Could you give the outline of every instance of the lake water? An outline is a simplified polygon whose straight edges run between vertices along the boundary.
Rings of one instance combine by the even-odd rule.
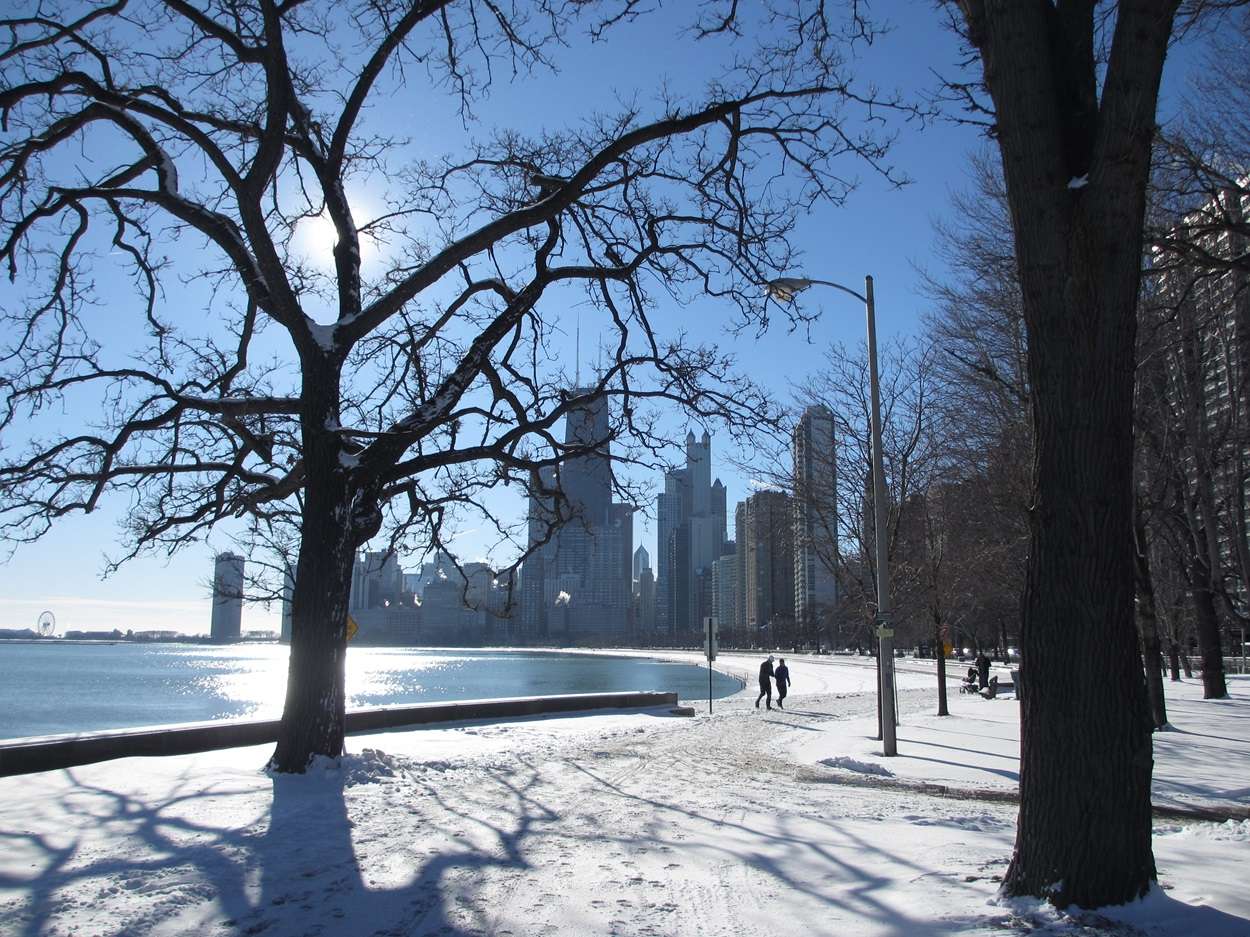
[[[241,717],[276,718],[281,715],[289,650],[279,645],[86,644],[0,642],[0,739]],[[348,650],[346,679],[347,709],[376,705],[556,694],[643,690],[676,691],[682,699],[708,698],[707,669],[684,664],[640,658],[524,651],[458,650],[355,647]],[[713,673],[712,696],[717,699],[737,691],[742,684],[722,674]]]

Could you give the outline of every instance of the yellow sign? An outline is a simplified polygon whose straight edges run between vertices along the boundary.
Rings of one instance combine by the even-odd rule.
[[[952,655],[953,647],[952,643],[946,642],[944,645],[944,655],[949,658]]]
[[[351,641],[357,633],[359,629],[357,623],[350,614],[347,616],[346,631],[346,640]]]

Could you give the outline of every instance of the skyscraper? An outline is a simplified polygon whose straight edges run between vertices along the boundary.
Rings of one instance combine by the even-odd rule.
[[[241,556],[228,552],[217,555],[215,562],[210,636],[213,643],[229,643],[241,640],[241,620],[245,559]]]
[[[554,493],[530,492],[529,536],[533,551],[523,564],[520,618],[524,639],[581,643],[624,639],[633,626],[632,568],[633,546],[631,507],[613,502],[609,414],[607,400],[584,389],[574,389],[573,396],[582,398],[566,419],[565,438],[566,451],[576,452],[560,465],[554,479],[545,475],[543,485]]]
[[[656,602],[655,580],[651,568],[646,568],[641,571],[636,584],[636,591],[635,595],[637,614],[637,626],[640,633],[649,636],[655,632],[656,628],[655,616]]]
[[[804,637],[815,637],[822,633],[831,633],[830,627],[838,597],[834,571],[838,554],[835,445],[832,412],[822,404],[807,407],[793,433],[795,574],[794,593],[795,616]]]
[[[349,600],[349,611],[354,614],[398,604],[403,594],[403,575],[399,566],[397,554],[393,551],[368,551],[356,554],[353,566]]]
[[[639,579],[641,572],[645,569],[650,569],[650,558],[648,552],[645,547],[640,545],[634,552],[633,557],[632,578],[635,580]]]
[[[520,638],[527,643],[538,643],[547,637],[546,599],[547,593],[547,574],[555,550],[549,540],[556,535],[549,527],[555,522],[555,469],[550,467],[545,467],[538,472],[537,482],[540,489],[530,491],[528,517],[528,544],[530,551],[522,566],[518,615]]]
[[[688,514],[688,498],[686,494],[688,473],[686,469],[676,469],[665,474],[663,492],[657,496],[656,614],[656,628],[662,632],[671,633],[673,629],[673,573],[672,562],[674,533],[682,524]]]
[[[762,629],[781,619],[794,618],[794,551],[792,499],[784,493],[775,491],[759,491],[746,499],[744,515],[744,541],[738,544],[739,551],[745,554],[745,580],[746,628]]]
[[[725,490],[719,479],[711,483],[711,436],[705,431],[699,439],[690,431],[686,438],[686,467],[666,473],[664,493],[657,498],[657,628],[670,634],[681,634],[701,629],[702,618],[712,615],[712,566],[725,550]]]
[[[728,541],[726,545],[727,552],[715,561],[712,568],[712,616],[716,618],[720,629],[724,632],[737,628],[738,575],[738,558],[736,554],[735,541]]]
[[[583,518],[585,527],[596,527],[606,523],[612,492],[612,476],[609,445],[610,425],[607,400],[601,395],[593,395],[593,388],[575,388],[570,395],[586,399],[568,413],[565,423],[565,450],[582,452],[563,461],[558,470],[560,487],[574,515]]]

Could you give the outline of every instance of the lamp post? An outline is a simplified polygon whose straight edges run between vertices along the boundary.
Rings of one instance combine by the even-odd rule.
[[[864,295],[832,281],[793,277],[776,278],[765,284],[768,294],[779,302],[792,302],[799,292],[813,285],[823,285],[843,291],[863,302],[866,310],[870,373],[871,409],[870,413],[877,589],[876,634],[879,642],[878,656],[881,672],[879,694],[884,752],[885,756],[895,756],[897,752],[895,719],[893,630],[889,618],[889,583],[887,527],[887,509],[881,440],[880,394],[876,337],[873,278],[866,275]]]

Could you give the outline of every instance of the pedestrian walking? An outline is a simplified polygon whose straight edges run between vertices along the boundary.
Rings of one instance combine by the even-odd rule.
[[[774,672],[774,677],[777,688],[777,699],[778,707],[784,709],[783,702],[787,694],[790,682],[790,677],[788,667],[786,666],[784,658],[780,658],[779,663]]]
[[[771,711],[772,693],[772,679],[774,675],[773,663],[775,658],[771,654],[761,665],[759,671],[760,692],[755,702],[755,707],[759,708],[760,700],[767,697],[767,708]]]

